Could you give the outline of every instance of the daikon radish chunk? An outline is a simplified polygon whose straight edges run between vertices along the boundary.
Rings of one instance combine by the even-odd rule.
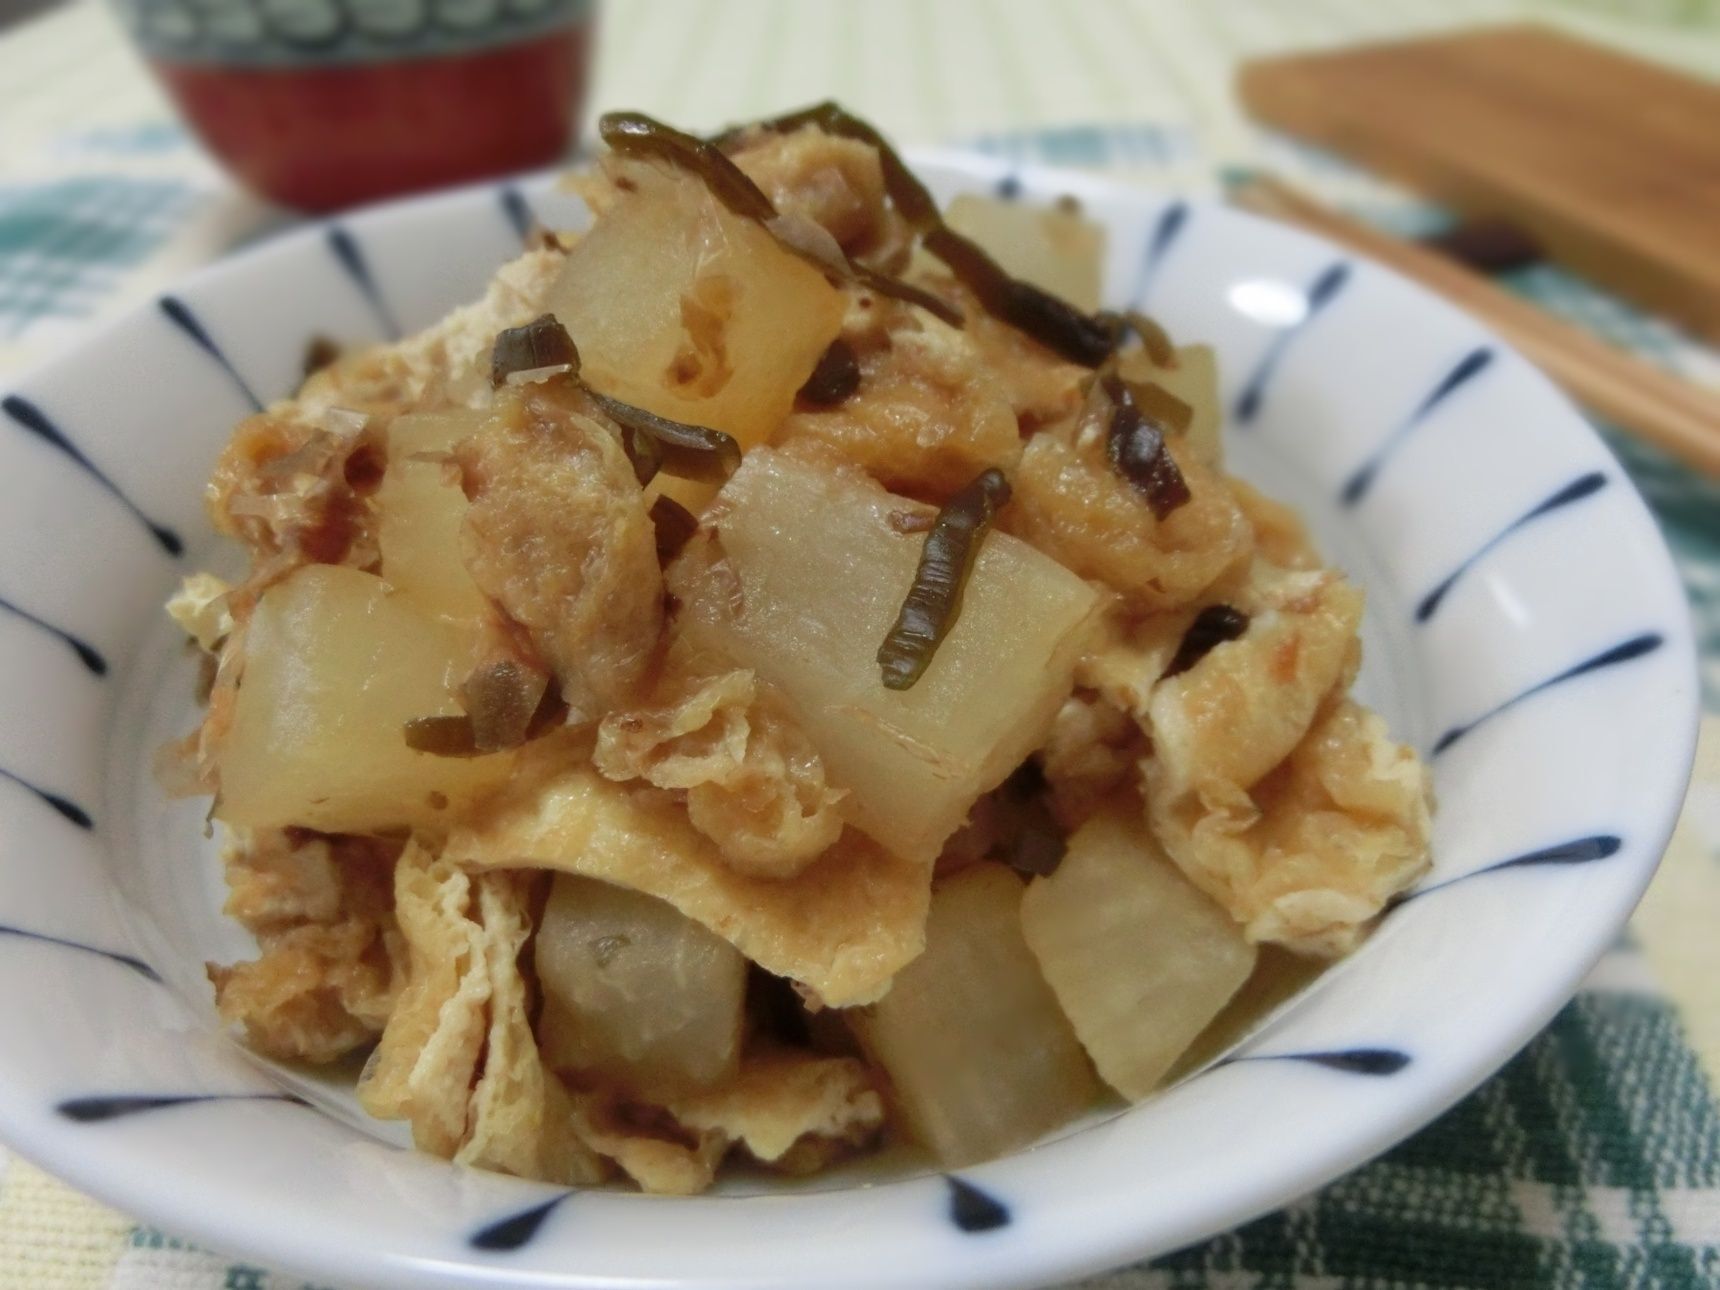
[[[994,531],[984,537],[955,622],[922,677],[909,690],[886,690],[876,656],[912,583],[925,538],[923,531],[903,532],[930,515],[930,508],[889,494],[857,474],[761,448],[750,455],[722,492],[717,514],[669,574],[670,589],[682,602],[678,621],[695,643],[730,657],[779,689],[823,759],[833,785],[848,791],[847,818],[898,855],[929,862],[981,793],[997,785],[1043,738],[1058,707],[1067,696],[1097,596],[1085,583],[1023,542]]]
[[[790,409],[794,396],[842,325],[844,298],[819,271],[780,246],[764,228],[725,209],[696,178],[636,166],[627,172],[634,185],[569,252],[561,274],[549,292],[548,307],[568,329],[579,349],[584,377],[598,390],[666,417],[725,431],[746,447],[765,441]]]
[[[426,612],[449,621],[476,623],[487,613],[487,603],[463,565],[459,530],[468,506],[455,468],[433,458],[451,451],[457,443],[482,429],[483,414],[457,408],[446,412],[406,414],[389,425],[387,467],[376,498],[382,576]]]
[[[1169,367],[1160,367],[1138,351],[1127,351],[1122,358],[1119,369],[1127,379],[1155,383],[1192,408],[1192,419],[1183,436],[1203,462],[1215,466],[1222,463],[1221,428],[1222,416],[1218,387],[1216,359],[1211,346],[1206,344],[1180,346],[1176,351],[1176,363]]]
[[[889,1074],[897,1109],[913,1136],[948,1166],[999,1156],[1025,1145],[1072,1119],[1092,1102],[1099,1088],[1077,1039],[1021,936],[1022,885],[1017,877],[1000,865],[979,863],[943,882],[932,897],[925,953],[901,972],[883,1000],[854,1014],[853,1024],[870,1056]]]
[[[1329,960],[1301,955],[1268,943],[1259,945],[1255,966],[1249,977],[1176,1062],[1164,1082],[1173,1082],[1209,1063],[1259,1029],[1284,1006],[1310,988],[1332,964]]]
[[[733,1075],[738,1066],[747,973],[746,960],[734,947],[659,899],[597,880],[558,874],[537,931],[534,960],[546,1000],[538,1035],[545,1059],[554,1069],[599,1073],[643,1093],[706,1088]]]
[[[979,244],[1010,274],[1053,293],[1088,313],[1098,308],[1105,241],[1104,228],[1064,205],[1045,206],[967,194],[956,197],[945,211],[945,223]]]
[[[221,788],[214,814],[230,824],[258,827],[295,825],[330,832],[369,832],[405,825],[434,826],[450,818],[462,804],[505,780],[513,763],[510,753],[469,758],[441,757],[412,750],[405,741],[405,723],[416,718],[460,713],[453,689],[472,667],[471,648],[463,632],[424,613],[377,576],[342,566],[308,565],[268,590],[256,605],[245,636],[245,667],[231,727],[216,753]]]
[[[1151,837],[1139,812],[1111,809],[1096,815],[1071,837],[1063,861],[1051,876],[1034,879],[1022,902],[1022,932],[1046,978],[1103,1079],[1131,1100],[1145,1097],[1250,976],[1256,953],[1232,918],[1186,880]]]

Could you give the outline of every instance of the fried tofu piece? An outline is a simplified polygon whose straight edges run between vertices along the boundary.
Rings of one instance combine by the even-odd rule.
[[[1166,441],[1190,491],[1189,500],[1159,519],[1131,484],[1112,470],[1095,427],[1080,428],[1076,419],[1039,433],[1029,441],[1012,481],[1015,496],[1003,516],[1004,526],[1075,572],[1114,589],[1135,612],[1163,612],[1194,602],[1204,591],[1247,560],[1253,541],[1250,525],[1222,475],[1202,463],[1177,436]]]
[[[543,312],[549,293],[566,257],[560,245],[535,247],[499,268],[479,300],[455,309],[431,326],[400,341],[355,350],[310,376],[288,405],[303,419],[315,421],[331,408],[346,408],[389,416],[452,406],[485,406],[490,397],[488,378],[493,341],[500,331],[526,323]]]
[[[616,783],[597,773],[571,735],[546,737],[526,747],[516,782],[450,836],[444,855],[467,868],[537,867],[582,874],[657,896],[724,938],[767,971],[800,982],[830,1006],[848,1006],[880,998],[896,971],[920,952],[929,897],[930,866],[898,859],[851,827],[813,863],[792,878],[760,878],[736,872],[669,792],[638,781]]]
[[[1280,568],[1292,570],[1313,570],[1322,567],[1322,562],[1303,521],[1293,508],[1264,494],[1241,479],[1229,477],[1227,481],[1233,496],[1247,518],[1253,532],[1255,552],[1259,558]]]
[[[377,1037],[387,1020],[404,976],[405,951],[393,917],[389,873],[396,847],[361,839],[332,838],[293,831],[263,830],[238,835],[224,857],[230,894],[224,910],[257,935],[261,952],[255,960],[229,966],[207,965],[219,1013],[224,1022],[240,1025],[250,1046],[272,1057],[320,1064],[331,1062]]]
[[[831,235],[847,255],[880,265],[900,262],[911,236],[904,220],[887,201],[882,167],[877,151],[861,141],[834,136],[811,124],[790,132],[750,131],[731,151],[732,160],[763,191],[780,212],[809,218]]]
[[[1155,833],[1186,875],[1240,921],[1249,940],[1275,942],[1305,954],[1332,958],[1352,950],[1391,898],[1414,883],[1428,869],[1432,780],[1412,749],[1389,740],[1382,718],[1348,699],[1330,704],[1284,763],[1246,790],[1232,784],[1210,784],[1198,791],[1169,792],[1155,760],[1145,763],[1149,820]]]
[[[394,965],[372,929],[352,920],[330,925],[306,924],[276,936],[256,960],[225,967],[209,963],[205,969],[215,990],[217,1010],[223,1021],[242,1025],[246,1042],[256,1051],[275,1058],[321,1064],[336,1060],[375,1038],[385,1020],[394,985]]]
[[[615,1163],[647,1193],[693,1195],[709,1187],[723,1159],[736,1151],[776,1171],[796,1175],[815,1172],[873,1143],[883,1131],[886,1110],[874,1079],[863,1063],[852,1058],[820,1056],[787,1048],[770,1048],[748,1054],[739,1072],[718,1087],[672,1099],[666,1107],[633,1102],[611,1092],[597,1090],[572,1093],[584,1141]]]
[[[503,390],[483,432],[461,443],[457,452],[470,502],[460,541],[466,567],[479,588],[525,629],[541,655],[551,664],[568,705],[590,718],[627,699],[641,678],[657,644],[663,617],[663,594],[654,533],[637,479],[615,432],[589,414],[592,410],[578,391],[558,386],[530,385]]]
[[[1240,639],[1219,643],[1190,669],[1162,680],[1151,671],[1143,721],[1161,771],[1159,782],[1175,791],[1201,792],[1211,784],[1233,784],[1246,789],[1285,759],[1303,738],[1327,697],[1348,687],[1359,661],[1357,634],[1363,609],[1362,592],[1334,571],[1294,572],[1257,562],[1250,584],[1234,598],[1251,620]]]
[[[819,1056],[787,1048],[770,1048],[746,1055],[739,1073],[729,1083],[675,1101],[671,1110],[679,1124],[742,1150],[754,1160],[790,1174],[812,1173],[873,1142],[883,1130],[886,1110],[875,1079],[863,1063],[853,1058]]]
[[[472,877],[415,844],[405,850],[395,870],[396,915],[410,952],[407,982],[358,1084],[358,1099],[366,1111],[381,1119],[407,1119],[417,1147],[449,1159],[464,1141],[468,1132],[470,1093],[483,1051],[490,980],[483,952],[482,931],[474,919],[476,900]]]
[[[829,409],[801,408],[789,416],[777,432],[776,443],[811,442],[826,445],[860,467],[891,491],[940,503],[989,466],[1012,472],[1023,451],[1015,411],[972,335],[902,302],[869,297],[871,307],[858,326],[847,326],[844,335],[856,353],[861,382],[854,396]]]
[[[1351,949],[1386,902],[1425,869],[1429,831],[1427,775],[1411,749],[1390,742],[1378,717],[1343,698],[1359,668],[1363,594],[1338,573],[1318,566],[1300,528],[1274,504],[1250,497],[1249,512],[1273,531],[1267,543],[1302,567],[1284,567],[1256,555],[1244,575],[1229,575],[1193,605],[1128,624],[1110,623],[1108,635],[1078,669],[1078,680],[1138,724],[1150,747],[1139,767],[1153,833],[1187,876],[1242,924],[1250,940],[1279,942],[1300,952],[1331,957]],[[1184,672],[1164,675],[1201,606],[1225,603],[1249,615],[1241,636],[1217,644]]]
[[[931,277],[927,284],[938,294],[953,299],[963,311],[966,330],[976,351],[983,380],[996,386],[1008,401],[1024,435],[1051,426],[1078,412],[1084,400],[1091,370],[1065,360],[1023,332],[991,315],[966,288],[940,275]]]
[[[646,1193],[665,1195],[694,1195],[709,1188],[728,1145],[719,1134],[692,1131],[678,1124],[668,1110],[632,1103],[610,1091],[575,1091],[568,1096],[583,1143],[613,1162]]]
[[[689,821],[718,847],[726,861],[740,873],[758,877],[793,878],[836,842],[844,826],[838,809],[843,794],[829,785],[821,757],[781,703],[749,669],[728,669],[701,675],[673,655],[647,706],[610,714],[600,725],[592,762],[604,776],[620,781],[640,779],[660,788],[685,791]]]
[[[241,421],[220,456],[204,494],[213,527],[247,545],[253,565],[237,596],[229,596],[229,606],[240,619],[267,585],[306,563],[346,563],[364,569],[378,558],[374,519],[365,497],[354,481],[364,479],[383,458],[379,434],[368,426],[349,433],[333,433],[288,403]]]
[[[417,1147],[442,1157],[530,1177],[573,1184],[600,1181],[607,1171],[583,1140],[573,1103],[540,1059],[529,1022],[527,993],[517,960],[533,927],[528,913],[533,874],[503,872],[471,875],[412,843],[395,866],[395,907],[411,956],[407,984],[358,1085],[359,1102],[372,1116],[409,1121]]]

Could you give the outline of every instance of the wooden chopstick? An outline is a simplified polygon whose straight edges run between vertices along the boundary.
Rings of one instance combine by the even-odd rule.
[[[1706,390],[1649,365],[1589,333],[1565,323],[1449,259],[1332,210],[1311,197],[1267,175],[1240,178],[1229,191],[1233,201],[1244,208],[1307,229],[1396,270],[1485,321],[1509,343],[1542,368],[1574,398],[1595,414],[1632,432],[1707,475],[1720,477],[1720,391]]]

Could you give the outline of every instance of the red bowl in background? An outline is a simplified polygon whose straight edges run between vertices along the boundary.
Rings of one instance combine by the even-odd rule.
[[[539,167],[565,156],[574,138],[587,84],[594,20],[585,0],[149,0],[121,0],[121,7],[153,71],[204,144],[241,183],[280,204],[324,213],[376,199]]]

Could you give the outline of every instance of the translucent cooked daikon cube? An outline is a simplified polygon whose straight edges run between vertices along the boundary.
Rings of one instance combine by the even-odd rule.
[[[406,721],[460,712],[452,691],[471,667],[471,645],[462,630],[429,616],[375,575],[340,566],[310,564],[270,589],[259,599],[245,634],[245,668],[231,727],[216,750],[220,789],[214,815],[234,825],[299,826],[331,832],[367,832],[405,825],[434,825],[451,817],[462,803],[505,780],[513,761],[510,753],[468,758],[442,757],[415,751],[404,742]]]
[[[1063,861],[1051,876],[1034,879],[1021,904],[1022,930],[1037,962],[1103,1079],[1133,1100],[1146,1096],[1251,975],[1257,953],[1232,918],[1185,879],[1152,839],[1138,810],[1111,809],[1096,815],[1071,837]]]
[[[822,273],[780,246],[762,227],[727,210],[698,179],[635,166],[627,171],[631,186],[572,248],[547,303],[580,348],[584,377],[598,390],[667,417],[723,430],[747,446],[765,441],[790,409],[794,397],[841,326],[845,301]]]
[[[747,961],[733,946],[659,899],[594,879],[558,874],[538,928],[534,954],[546,1002],[538,1033],[545,1060],[555,1069],[599,1073],[644,1093],[705,1088],[734,1074],[738,1065],[747,975]]]
[[[1248,979],[1178,1059],[1163,1081],[1169,1084],[1211,1062],[1262,1027],[1283,1006],[1312,986],[1331,965],[1330,960],[1300,955],[1269,943],[1258,945],[1256,963]]]
[[[832,785],[849,793],[844,809],[853,823],[900,856],[930,861],[981,793],[995,786],[1042,740],[1059,705],[1068,694],[1098,596],[1087,584],[1022,541],[993,531],[983,541],[955,623],[921,679],[908,690],[885,689],[876,656],[914,580],[930,508],[890,494],[857,473],[761,448],[752,452],[724,489],[709,524],[668,579],[681,603],[679,622],[689,636],[777,686],[825,762]]]
[[[884,999],[851,1015],[866,1051],[889,1075],[896,1106],[912,1135],[950,1166],[998,1156],[1025,1145],[1077,1116],[1100,1091],[1080,1044],[1021,936],[1022,882],[1003,866],[981,863],[945,880],[933,894],[924,953],[898,975]]]
[[[944,214],[947,225],[981,245],[1007,272],[1063,298],[1086,312],[1098,308],[1106,230],[1069,205],[1045,206],[968,194],[954,198]]]
[[[1192,344],[1177,348],[1174,364],[1161,368],[1139,350],[1129,350],[1121,357],[1120,370],[1127,379],[1155,383],[1192,408],[1192,417],[1185,434],[1186,440],[1202,460],[1211,465],[1222,463],[1221,425],[1222,421],[1215,353],[1209,344]]]
[[[455,467],[437,458],[484,427],[484,414],[463,408],[440,412],[406,414],[389,425],[387,465],[376,499],[382,577],[428,613],[454,621],[477,622],[486,613],[486,601],[466,570],[461,556],[460,529],[468,507]]]

